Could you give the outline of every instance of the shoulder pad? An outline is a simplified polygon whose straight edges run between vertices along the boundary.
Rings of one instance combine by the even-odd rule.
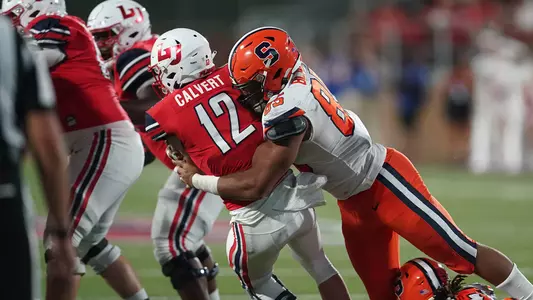
[[[65,44],[70,37],[71,36],[71,32],[68,26],[67,26],[61,22],[62,20],[56,16],[44,16],[33,20],[35,21],[29,24],[29,31],[33,36],[41,47],[46,46],[56,46]]]
[[[152,76],[149,72],[148,68],[150,61],[150,52],[145,49],[139,48],[132,48],[120,54],[116,59],[115,72],[115,80],[119,80],[122,88],[125,91],[131,91],[132,93],[136,93],[137,89],[147,81],[152,79]]]
[[[310,90],[310,88],[304,85],[299,84],[290,86],[281,93],[270,100],[266,106],[262,118],[265,127],[269,127],[273,124],[295,116],[305,114],[305,107],[304,102]]]

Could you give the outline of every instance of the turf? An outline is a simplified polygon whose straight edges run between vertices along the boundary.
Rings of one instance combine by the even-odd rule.
[[[533,177],[529,175],[511,177],[499,175],[475,176],[460,170],[437,167],[425,167],[420,169],[426,183],[432,192],[454,217],[457,224],[471,237],[481,242],[495,247],[507,254],[516,262],[527,276],[533,279],[533,242],[531,238],[533,231],[533,222],[531,215],[533,208]],[[151,243],[147,242],[136,242],[118,243],[139,274],[146,289],[154,299],[177,299],[168,279],[162,276],[158,265],[153,257]],[[169,172],[160,164],[153,164],[145,169],[141,178],[129,192],[120,210],[120,217],[127,218],[149,217],[155,208],[157,191],[164,184]],[[329,201],[328,205],[317,210],[321,221],[326,224],[326,252],[346,280],[354,299],[368,299],[364,294],[364,289],[348,260],[343,247],[338,224],[338,210],[334,201]],[[292,292],[300,296],[299,299],[319,299],[316,288],[312,280],[291,257],[289,251],[284,251],[276,265],[275,272]],[[218,281],[222,299],[247,299],[238,281],[226,264],[223,244],[210,244],[215,256],[222,268]],[[98,276],[89,273],[83,279],[79,294],[79,299],[118,299]],[[26,170],[28,180],[33,191],[38,213],[42,215],[44,211],[36,178],[32,167],[28,166]],[[402,242],[402,260],[421,255],[415,248]],[[225,211],[220,218],[227,218]]]

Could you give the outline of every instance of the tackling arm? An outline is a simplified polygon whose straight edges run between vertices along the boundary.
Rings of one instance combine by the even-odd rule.
[[[66,171],[67,167],[67,156],[62,137],[62,131],[54,110],[54,98],[53,89],[48,72],[43,60],[39,57],[31,54],[27,47],[21,45],[21,61],[25,72],[20,72],[20,81],[27,83],[19,89],[19,93],[24,102],[22,109],[25,113],[26,133],[30,145],[38,166],[47,204],[49,208],[50,221],[53,226],[49,231],[66,237],[70,221],[68,211],[70,204],[68,191],[69,191]]]
[[[184,161],[178,161],[178,171],[185,182],[199,189],[219,195],[224,198],[248,201],[254,201],[265,197],[270,194],[273,189],[294,162],[307,131],[308,125],[307,119],[303,116],[298,116],[279,123],[268,129],[265,135],[268,139],[257,148],[253,158],[251,168],[245,171],[232,174],[221,177],[201,175],[190,169],[190,165]]]
[[[298,135],[289,137],[283,140],[275,142],[270,140],[266,141],[257,148],[252,161],[252,167],[245,171],[224,176],[219,179],[217,185],[218,194],[222,197],[232,199],[248,200],[252,201],[263,198],[269,195],[279,181],[295,161],[301,142],[303,141],[304,133]]]

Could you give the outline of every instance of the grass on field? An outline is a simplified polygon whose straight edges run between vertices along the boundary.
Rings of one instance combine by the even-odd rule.
[[[450,212],[459,226],[471,237],[483,243],[496,247],[511,257],[528,277],[533,279],[533,242],[531,238],[533,231],[533,177],[529,175],[525,176],[511,177],[497,175],[475,176],[458,170],[429,167],[421,169],[421,173],[433,194]],[[177,299],[168,279],[162,276],[159,266],[153,257],[151,243],[118,243],[139,274],[144,286],[153,299]],[[150,217],[155,207],[157,191],[164,183],[169,173],[164,167],[158,164],[153,164],[145,169],[141,178],[129,192],[120,209],[120,217]],[[284,251],[276,264],[275,272],[283,281],[286,286],[301,299],[319,299],[316,288],[312,280],[292,258],[288,251]],[[325,245],[326,252],[334,264],[340,271],[349,287],[354,299],[366,299],[362,285],[349,262],[342,245]],[[222,299],[247,299],[238,281],[226,264],[224,245],[211,245],[214,255],[221,266],[221,273],[217,279]],[[99,277],[89,272],[83,279],[79,294],[79,299],[118,299]],[[335,222],[339,219],[337,207],[335,201],[329,201],[328,205],[318,209],[319,219]],[[33,190],[38,212],[42,215],[44,211],[35,175],[28,167],[28,179]],[[402,243],[401,253],[403,261],[422,254],[406,243]],[[223,212],[220,218],[227,218],[227,213]]]

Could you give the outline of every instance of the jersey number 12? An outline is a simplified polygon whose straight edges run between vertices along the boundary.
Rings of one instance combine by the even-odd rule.
[[[244,130],[240,130],[240,125],[237,110],[231,97],[224,93],[212,97],[209,101],[209,107],[217,118],[221,117],[225,112],[222,106],[223,103],[226,106],[229,117],[231,132],[231,137],[236,146],[239,144],[257,129],[252,125],[247,126]],[[232,148],[220,133],[211,119],[203,105],[199,104],[195,108],[199,120],[202,126],[204,127],[211,138],[223,154],[229,152]]]

